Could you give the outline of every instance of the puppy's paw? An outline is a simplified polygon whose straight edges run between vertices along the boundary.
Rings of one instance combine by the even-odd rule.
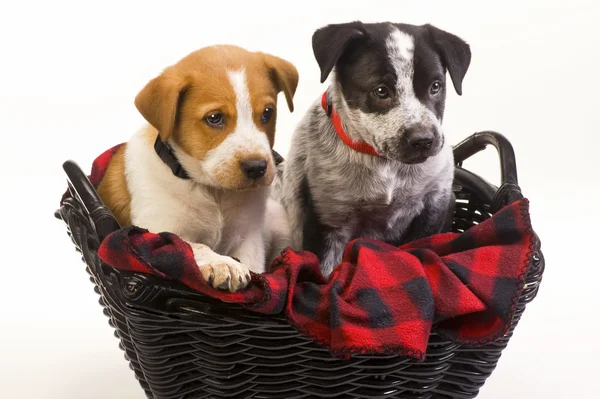
[[[234,292],[246,288],[251,279],[249,268],[245,265],[234,260],[234,259],[223,256],[219,259],[214,260],[204,264],[199,264],[200,271],[204,278],[212,287],[230,292]]]
[[[197,264],[204,279],[214,288],[232,292],[240,290],[248,286],[251,279],[249,267],[229,257],[216,254],[206,246],[199,244],[192,244],[195,259]]]

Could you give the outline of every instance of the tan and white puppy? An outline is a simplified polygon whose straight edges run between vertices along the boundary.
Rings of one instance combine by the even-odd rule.
[[[149,125],[133,136],[114,156],[98,189],[98,193],[122,226],[135,225],[156,233],[166,231],[173,233],[190,243],[202,275],[213,287],[233,291],[244,288],[250,281],[250,270],[259,274],[290,242],[290,233],[285,212],[279,203],[269,199],[270,186],[277,173],[271,149],[274,143],[278,92],[284,92],[289,109],[293,112],[293,98],[298,82],[298,71],[289,61],[268,54],[248,51],[235,46],[219,45],[204,48],[190,54],[149,82],[136,97],[135,105]],[[163,143],[169,144],[172,159],[184,172],[178,175],[158,154],[167,148]],[[155,141],[162,149],[155,149]]]

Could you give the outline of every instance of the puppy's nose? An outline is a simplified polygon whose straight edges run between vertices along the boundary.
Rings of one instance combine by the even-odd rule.
[[[417,125],[412,127],[405,130],[405,139],[409,145],[412,150],[426,150],[431,149],[434,143],[435,139],[434,132],[430,131],[433,130],[421,125]]]
[[[409,142],[412,148],[416,150],[423,149],[430,149],[432,146],[434,140],[432,135],[427,137],[415,139],[411,139]]]
[[[251,179],[257,179],[262,177],[266,172],[267,168],[267,164],[266,160],[251,160],[240,163],[242,170],[247,177]]]

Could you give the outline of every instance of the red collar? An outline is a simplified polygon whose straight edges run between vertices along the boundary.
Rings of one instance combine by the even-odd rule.
[[[354,142],[347,134],[344,130],[341,121],[339,114],[334,110],[333,105],[329,103],[327,96],[327,92],[325,92],[322,97],[322,106],[330,118],[337,134],[342,141],[349,147],[355,151],[376,156],[380,156],[374,148],[368,144],[364,142]]]

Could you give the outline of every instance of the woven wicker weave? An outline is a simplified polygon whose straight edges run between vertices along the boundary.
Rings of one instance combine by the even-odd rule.
[[[82,254],[96,291],[128,361],[148,398],[268,398],[272,399],[317,398],[399,398],[414,399],[451,398],[473,398],[495,368],[527,304],[536,297],[544,267],[543,257],[538,244],[534,251],[532,264],[509,333],[492,345],[471,349],[443,340],[433,331],[428,344],[426,360],[420,363],[397,356],[380,355],[356,356],[348,360],[333,358],[328,351],[301,335],[281,317],[255,314],[234,305],[216,301],[189,290],[181,284],[165,281],[146,275],[120,272],[101,262],[96,252],[102,239],[119,227],[110,213],[102,204],[86,176],[72,161],[64,163],[72,195],[55,214],[65,222],[76,247]],[[500,208],[522,197],[518,184],[513,149],[504,136],[491,132],[475,133],[453,149],[457,165],[455,182],[456,202],[453,231],[461,232],[484,220]],[[493,186],[474,174],[462,168],[462,161],[485,148],[490,143],[499,151],[502,180],[500,188]]]

